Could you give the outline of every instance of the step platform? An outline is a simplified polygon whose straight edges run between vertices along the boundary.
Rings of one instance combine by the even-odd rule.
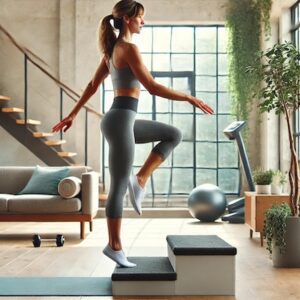
[[[126,268],[116,267],[112,275],[112,287],[113,295],[173,295],[175,288],[175,282],[177,275],[167,257],[128,257],[129,261],[137,264],[137,266],[133,268]]]
[[[124,268],[116,267],[112,275],[112,287],[113,295],[170,295],[235,295],[235,257],[237,253],[237,249],[233,247],[216,235],[167,235],[168,253],[168,257],[128,257],[129,261],[136,263],[138,267],[130,268]]]
[[[167,235],[168,251],[168,256],[173,267],[177,274],[177,278],[175,286],[175,295],[235,295],[235,257],[237,253],[237,249],[229,244],[219,237],[215,235]]]

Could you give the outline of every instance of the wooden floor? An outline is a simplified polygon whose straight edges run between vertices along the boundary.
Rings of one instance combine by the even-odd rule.
[[[230,224],[219,222],[208,224],[202,224],[191,218],[181,219],[140,219],[124,219],[122,228],[123,246],[128,256],[167,256],[167,246],[165,238],[167,234],[216,234],[238,249],[236,260],[236,297],[116,297],[1,297],[1,299],[63,299],[127,299],[221,299],[249,299],[253,300],[282,299],[287,300],[300,299],[300,269],[276,269],[272,267],[272,263],[265,248],[260,247],[258,233],[250,241],[248,227],[243,224]],[[115,264],[102,255],[102,250],[107,242],[107,232],[105,219],[95,219],[94,224],[94,232],[87,235],[84,241],[79,240],[79,223],[0,223],[0,276],[18,276],[22,277],[29,276],[39,276],[52,277],[66,276],[70,277],[81,276],[110,276]],[[53,242],[44,243],[41,248],[33,248],[31,238],[35,232],[45,237],[52,237],[61,232],[66,238],[65,246],[61,248],[56,248]]]

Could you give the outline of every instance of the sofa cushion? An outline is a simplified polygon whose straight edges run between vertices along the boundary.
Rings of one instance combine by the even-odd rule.
[[[58,192],[61,197],[66,198],[72,198],[79,194],[81,189],[81,179],[77,178],[79,177],[71,176],[70,176],[63,179],[59,182],[58,188]]]
[[[61,180],[69,175],[69,168],[54,168],[42,167],[37,165],[30,179],[25,187],[18,193],[19,195],[26,194],[45,194],[58,195],[58,185]]]
[[[10,194],[0,194],[0,213],[3,212],[7,212],[8,204],[8,199],[12,197],[14,197],[14,195]]]
[[[43,214],[60,213],[66,213],[79,212],[81,209],[81,200],[77,198],[63,199],[62,197],[55,195],[39,195],[28,194],[24,195],[18,195],[8,199],[8,213],[21,213],[34,214],[39,213]]]
[[[0,193],[12,194],[16,194],[22,190],[25,186],[31,177],[36,167],[30,166],[5,166],[0,168]],[[69,176],[75,176],[81,179],[81,174],[90,171],[91,169],[90,167],[82,166],[68,166],[70,171]],[[66,168],[64,167],[54,167],[57,169],[62,168]],[[48,167],[51,168],[53,167]]]

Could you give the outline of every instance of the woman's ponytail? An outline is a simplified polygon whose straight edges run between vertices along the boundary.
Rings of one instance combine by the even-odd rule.
[[[140,13],[144,13],[144,8],[142,4],[132,0],[121,0],[113,7],[112,14],[107,16],[103,18],[99,25],[98,36],[99,49],[103,52],[105,56],[111,57],[113,50],[117,40],[117,35],[116,37],[115,31],[122,32],[123,28],[123,18],[126,14],[129,18],[137,16]],[[111,20],[113,20],[113,25],[111,24]]]
[[[114,28],[111,24],[110,22],[113,18],[112,14],[103,18],[100,24],[98,32],[99,37],[98,39],[99,43],[99,47],[100,49],[106,56],[111,57],[113,49],[117,39]]]

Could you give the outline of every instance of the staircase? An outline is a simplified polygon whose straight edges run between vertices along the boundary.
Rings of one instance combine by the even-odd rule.
[[[56,84],[59,91],[59,103],[57,110],[60,116],[61,121],[63,117],[63,107],[64,101],[69,101],[78,102],[80,95],[75,91],[53,75],[46,69],[42,66],[49,66],[37,55],[30,50],[23,46],[0,24],[0,33],[6,38],[6,42],[15,47],[24,58],[24,103],[21,108],[10,105],[11,99],[5,95],[0,95],[0,124],[8,133],[14,137],[47,165],[52,166],[56,166],[75,165],[75,160],[76,152],[65,152],[62,148],[66,141],[62,139],[62,132],[57,139],[50,139],[55,135],[47,132],[42,132],[37,128],[42,123],[38,120],[32,120],[27,117],[28,107],[29,90],[30,86],[29,81],[31,77],[28,73],[29,67],[32,67],[39,72],[42,76],[46,76],[48,80]],[[80,164],[88,165],[88,118],[91,114],[97,117],[100,121],[103,115],[99,112],[94,110],[92,106],[85,104],[82,108],[85,113],[85,127],[82,129],[85,134],[85,141],[82,148],[85,152],[84,161]],[[68,100],[63,99],[66,95]]]
[[[116,267],[112,275],[112,290],[114,296],[130,296],[177,295],[235,295],[235,258],[237,250],[216,235],[167,235],[168,253],[168,257],[129,257],[128,260],[138,265],[133,268],[124,268]]]
[[[55,135],[53,133],[41,132],[36,127],[42,123],[38,120],[27,119],[27,126],[24,117],[24,109],[16,107],[8,106],[11,101],[10,97],[0,95],[0,125],[11,135],[26,147],[48,166],[60,166],[75,165],[73,158],[78,153],[70,152],[66,152],[62,150],[61,145],[65,144],[66,140],[53,140],[47,139]]]

